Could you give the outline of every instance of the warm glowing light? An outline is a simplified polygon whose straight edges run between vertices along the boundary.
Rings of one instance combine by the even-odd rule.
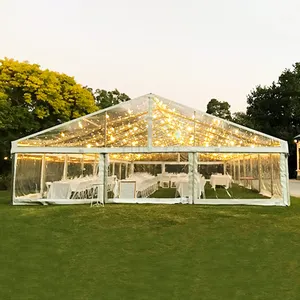
[[[91,148],[93,146],[91,144],[87,144],[87,148]]]
[[[153,122],[153,145],[158,146],[165,146],[193,145],[211,147],[223,146],[234,147],[259,147],[264,146],[268,147],[277,146],[278,142],[253,133],[233,125],[223,126],[227,122],[220,120],[216,117],[209,118],[204,114],[193,112],[187,113],[179,111],[172,103],[167,104],[153,97],[154,107],[152,114]],[[90,119],[89,117],[78,120],[74,123],[76,128],[72,126],[57,133],[56,138],[51,135],[43,135],[35,139],[31,138],[24,141],[17,142],[19,146],[33,146],[37,145],[54,147],[58,145],[69,147],[81,146],[90,147],[103,147],[103,134],[111,147],[120,147],[124,145],[136,145],[140,146],[147,145],[147,137],[148,120],[147,116],[148,112],[143,105],[138,104],[133,110],[126,106],[125,110],[125,114],[118,114],[118,111],[113,111],[110,115],[106,112],[95,115]],[[103,118],[109,119],[106,124],[103,124]],[[299,144],[299,140],[295,139],[294,142]],[[94,126],[86,126],[92,124]]]
[[[175,136],[178,140],[181,136],[181,133],[178,129],[175,133]]]
[[[5,155],[4,160],[8,160],[8,157],[6,156]]]

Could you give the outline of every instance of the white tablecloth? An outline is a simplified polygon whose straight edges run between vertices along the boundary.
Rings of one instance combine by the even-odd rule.
[[[100,184],[100,180],[99,177],[85,177],[81,178],[78,178],[70,180],[58,181],[53,182],[50,187],[47,197],[49,199],[69,199],[71,196],[72,192],[75,192],[79,190],[79,189],[82,190],[90,188],[94,185]],[[114,182],[115,182],[114,177],[108,177],[108,191],[112,191],[113,190],[115,185]]]
[[[226,190],[227,189],[229,188],[232,181],[232,180],[231,176],[227,175],[211,175],[210,182],[211,185],[214,190],[216,186],[216,185],[225,186]]]
[[[184,177],[186,178],[179,179],[176,183],[176,188],[181,197],[188,197],[189,195],[189,182],[188,177]],[[203,178],[199,173],[199,176],[197,178],[197,196],[195,197],[200,198],[202,193],[204,196],[205,194],[205,189],[204,191],[206,181],[205,180],[204,176]]]

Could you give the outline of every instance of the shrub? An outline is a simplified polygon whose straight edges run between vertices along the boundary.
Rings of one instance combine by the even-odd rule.
[[[9,190],[11,187],[11,181],[12,179],[11,174],[1,174],[0,177],[0,190]]]

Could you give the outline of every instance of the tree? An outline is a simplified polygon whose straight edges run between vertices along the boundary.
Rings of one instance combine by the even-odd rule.
[[[219,101],[216,99],[212,99],[208,102],[207,106],[207,110],[206,112],[215,116],[219,117],[223,119],[232,120],[231,114],[230,111],[230,106],[228,102],[225,102]]]
[[[20,62],[6,58],[0,61],[0,173],[3,166],[3,158],[9,156],[11,141],[35,132],[92,112],[98,109],[95,103],[93,95],[87,90],[75,82],[74,78],[69,76],[48,70],[42,70],[39,65],[26,62]]]
[[[108,91],[100,89],[96,89],[94,95],[96,103],[97,106],[102,109],[130,100],[130,97],[124,93],[121,93],[116,89],[112,91]]]
[[[243,126],[252,128],[253,126],[251,122],[251,120],[247,114],[243,112],[235,112],[237,113],[233,113],[232,120],[233,122]]]
[[[247,97],[247,101],[248,105],[247,110],[247,115],[251,120],[254,129],[261,131],[274,136],[288,141],[290,153],[289,163],[291,174],[296,169],[295,146],[293,142],[293,137],[300,133],[300,63],[295,63],[292,70],[288,69],[284,70],[276,83],[274,82],[269,86],[257,86]]]

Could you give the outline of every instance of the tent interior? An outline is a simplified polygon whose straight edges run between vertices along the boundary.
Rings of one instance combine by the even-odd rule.
[[[110,203],[181,203],[236,204],[289,205],[287,184],[288,172],[286,159],[288,150],[286,142],[201,112],[155,95],[149,94],[65,123],[13,142],[12,151],[14,157],[13,204],[59,203],[68,204],[101,202]]]

